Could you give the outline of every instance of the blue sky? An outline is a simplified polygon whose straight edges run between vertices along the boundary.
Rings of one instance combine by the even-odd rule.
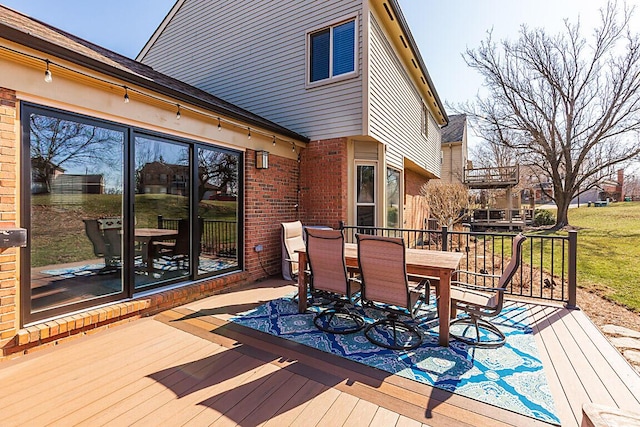
[[[473,98],[483,83],[476,72],[467,67],[461,55],[466,48],[476,48],[485,37],[487,30],[493,29],[494,39],[516,39],[521,23],[532,27],[544,27],[553,34],[562,29],[564,17],[574,23],[579,16],[586,36],[598,21],[598,8],[607,3],[602,0],[399,0],[401,7],[442,101],[453,105]],[[85,0],[0,0],[0,3],[102,46],[134,58],[174,4],[175,0],[113,0],[107,1]],[[640,28],[640,6],[635,15],[636,28]],[[627,0],[628,4],[640,5],[640,0]]]

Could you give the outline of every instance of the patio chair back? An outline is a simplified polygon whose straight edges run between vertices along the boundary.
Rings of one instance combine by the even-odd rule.
[[[294,251],[305,249],[305,244],[303,238],[303,227],[301,221],[296,221],[292,222],[282,223],[282,241],[283,245],[282,256],[283,261],[282,263],[283,275],[286,280],[291,280],[297,275],[299,267],[298,264],[298,254]]]
[[[512,245],[512,255],[510,260],[503,272],[498,282],[498,287],[501,288],[506,289],[506,287],[511,281],[519,266],[521,261],[522,247],[523,242],[526,240],[526,236],[521,233],[514,237]]]
[[[402,308],[411,309],[408,283],[407,281],[404,240],[400,238],[375,236],[371,235],[357,234],[358,257],[363,287],[363,300],[395,305]]]
[[[306,230],[307,235],[306,250],[311,273],[311,291],[320,290],[342,295],[349,295],[347,270],[346,269],[344,254],[344,236],[341,230],[311,229]]]
[[[85,231],[91,243],[92,243],[95,256],[100,257],[104,257],[108,252],[107,245],[103,235],[99,227],[97,219],[84,219],[83,221],[85,225]]]

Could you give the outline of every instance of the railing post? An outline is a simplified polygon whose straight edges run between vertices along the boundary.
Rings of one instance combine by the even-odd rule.
[[[161,215],[157,215],[157,220],[158,226],[157,228],[161,229],[165,228],[163,226],[163,216]]]
[[[345,224],[343,220],[340,220],[339,225],[339,229],[342,230],[344,229],[345,225]]]
[[[577,288],[577,231],[571,229],[568,233],[568,254],[569,258],[568,263],[568,299],[566,305],[567,308],[572,309],[578,309],[576,292]]]
[[[449,248],[448,241],[449,236],[448,233],[448,227],[446,226],[442,226],[442,251],[448,251],[448,246]]]

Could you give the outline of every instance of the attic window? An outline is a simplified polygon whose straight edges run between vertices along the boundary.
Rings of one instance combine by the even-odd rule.
[[[422,135],[426,138],[428,138],[429,118],[429,112],[426,104],[423,101],[422,106],[422,116],[421,131]]]
[[[309,82],[311,83],[335,78],[335,77],[347,75],[355,73],[356,45],[356,25],[355,18],[344,22],[323,28],[319,30],[309,33],[308,39],[309,51]]]

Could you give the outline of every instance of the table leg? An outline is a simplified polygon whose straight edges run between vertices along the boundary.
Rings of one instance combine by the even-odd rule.
[[[439,344],[442,346],[448,347],[449,343],[449,318],[451,306],[450,294],[451,280],[451,272],[442,270],[440,272],[438,308],[439,322]]]
[[[307,289],[306,285],[307,281],[306,274],[306,252],[298,252],[298,263],[299,267],[298,272],[298,309],[299,313],[305,313],[307,306]]]

